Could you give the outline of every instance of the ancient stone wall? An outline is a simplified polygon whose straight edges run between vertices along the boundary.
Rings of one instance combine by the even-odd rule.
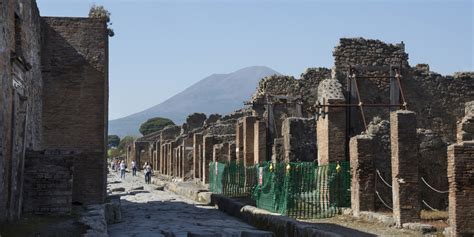
[[[42,88],[41,61],[40,57],[41,33],[40,16],[35,1],[19,0],[2,0],[0,6],[0,63],[0,221],[7,218],[12,219],[18,218],[21,210],[19,209],[21,201],[20,197],[23,172],[24,154],[25,149],[41,149],[41,116],[42,102],[41,98]]]
[[[72,147],[82,149],[84,154],[83,159],[75,161],[74,168],[75,180],[81,180],[73,184],[74,192],[73,200],[82,203],[100,203],[105,200],[106,192],[106,142],[108,114],[108,39],[106,23],[104,19],[82,18],[48,18],[42,18],[43,42],[42,46],[43,94],[43,143],[45,148],[55,148]]]
[[[72,204],[73,167],[74,159],[80,159],[80,157],[72,151],[62,151],[48,150],[41,152],[29,152],[27,155],[28,162],[25,163],[24,190],[24,202],[23,210],[25,213],[44,214],[50,213],[59,214],[68,214],[71,212]]]
[[[390,74],[390,66],[399,65],[403,68],[402,72],[401,85],[408,108],[418,114],[417,127],[422,128],[429,128],[442,136],[445,142],[455,142],[455,123],[463,117],[464,103],[474,99],[474,73],[456,73],[452,76],[445,76],[429,71],[429,65],[421,64],[411,68],[408,63],[408,55],[405,51],[404,44],[387,44],[378,40],[371,40],[360,38],[343,38],[333,52],[335,63],[335,77],[346,87],[346,80],[348,72],[350,66],[355,67],[361,100],[365,104],[387,104],[391,101],[389,96]],[[376,116],[380,116],[384,119],[389,119],[388,108],[375,108],[363,107],[367,121],[371,121]],[[351,116],[357,118],[351,122],[353,129],[352,134],[358,134],[364,130],[359,109],[353,107]],[[353,97],[351,103],[358,103],[357,99]]]
[[[422,181],[420,186],[421,190],[421,196],[422,200],[432,207],[441,210],[446,210],[448,206],[448,195],[445,193],[439,193],[438,191],[434,190],[427,185],[428,184],[436,189],[440,191],[444,191],[448,190],[447,169],[447,145],[438,134],[428,129],[417,129],[417,138],[419,146],[418,147],[419,170],[420,180],[422,177],[426,184]],[[429,209],[429,207],[425,207],[425,209]]]
[[[299,118],[291,117],[284,120],[282,128],[283,140],[283,146],[285,158],[285,162],[301,162],[305,161],[312,162],[317,160],[316,143],[316,125],[314,119]]]
[[[442,136],[445,142],[456,142],[456,123],[462,119],[464,115],[465,102],[474,100],[474,73],[456,73],[452,76],[443,76],[434,72],[430,72],[426,65],[418,65],[410,69],[410,74],[402,82],[409,109],[415,112],[419,115],[417,119],[417,127],[422,128],[428,128]]]

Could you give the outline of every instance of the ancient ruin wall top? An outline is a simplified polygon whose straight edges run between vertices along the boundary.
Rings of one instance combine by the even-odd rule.
[[[378,40],[359,38],[341,38],[338,46],[336,46],[333,52],[336,67],[341,69],[351,65],[362,65],[373,66],[401,65],[408,68],[408,55],[405,51],[405,47],[403,41],[399,44],[388,44]]]
[[[338,102],[345,101],[345,98],[343,93],[343,89],[341,84],[338,80],[334,79],[325,79],[319,84],[318,89],[318,102],[322,104],[333,101]]]

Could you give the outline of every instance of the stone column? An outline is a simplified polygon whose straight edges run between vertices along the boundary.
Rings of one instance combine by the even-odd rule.
[[[203,173],[202,178],[204,184],[209,183],[209,163],[212,161],[213,157],[213,150],[215,139],[213,135],[207,135],[203,137],[203,150],[202,175]]]
[[[351,206],[354,216],[358,217],[361,211],[375,211],[375,176],[374,151],[373,153],[374,144],[371,137],[366,135],[357,135],[359,136],[352,137],[350,141],[350,163],[352,179],[351,180]]]
[[[413,111],[399,110],[391,113],[390,117],[391,133],[391,147],[392,179],[393,211],[393,216],[398,227],[405,223],[414,222],[419,221],[420,205],[420,193],[418,167],[418,157],[417,153],[418,145],[416,133],[416,115]]]
[[[257,164],[261,163],[268,160],[267,155],[267,130],[265,122],[261,121],[256,121],[254,125],[254,163]]]
[[[202,160],[201,162],[202,156],[200,145],[201,146],[203,142],[203,134],[201,133],[195,133],[193,136],[193,176],[195,179],[199,179],[203,176],[200,175],[202,169],[201,166]]]

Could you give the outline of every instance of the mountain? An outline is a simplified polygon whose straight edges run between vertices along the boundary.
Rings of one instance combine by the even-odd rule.
[[[241,69],[237,71],[227,74],[213,74],[203,79],[161,103],[145,110],[119,119],[109,121],[109,134],[114,134],[122,137],[126,135],[139,135],[139,126],[148,119],[156,116],[169,118],[177,124],[182,124],[188,115],[195,112],[201,112],[208,115],[213,113],[226,114],[243,107],[243,102],[249,99],[254,92],[261,78],[279,73],[270,68],[262,66],[254,66]]]

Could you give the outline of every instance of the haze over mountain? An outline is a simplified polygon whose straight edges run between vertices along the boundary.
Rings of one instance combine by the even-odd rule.
[[[195,112],[201,112],[207,115],[214,113],[225,114],[229,113],[243,107],[243,102],[249,99],[254,92],[261,78],[279,73],[270,68],[263,66],[254,66],[241,69],[237,71],[227,74],[213,74],[203,79],[161,103],[145,110],[119,119],[109,121],[109,134],[115,134],[121,137],[128,135],[139,135],[138,129],[140,124],[153,117],[162,117],[169,118],[179,125],[183,123],[188,115]]]

